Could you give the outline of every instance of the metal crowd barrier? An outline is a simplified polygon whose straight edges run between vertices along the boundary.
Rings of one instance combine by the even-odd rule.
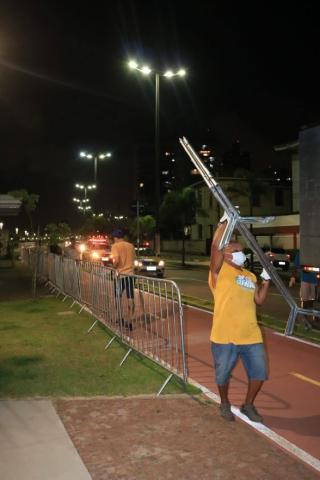
[[[77,302],[81,307],[79,314],[85,307],[95,316],[95,320],[88,330],[89,333],[99,321],[107,327],[114,335],[104,348],[108,348],[117,337],[129,347],[120,364],[121,366],[132,351],[136,351],[151,359],[167,369],[170,373],[157,395],[159,395],[174,374],[186,381],[187,377],[184,332],[183,314],[180,291],[176,283],[170,280],[139,276],[138,275],[128,276],[118,274],[115,270],[95,263],[78,261],[32,248],[22,252],[22,261],[32,268],[36,268],[37,276],[47,281],[54,291],[64,294],[64,300],[69,297],[73,300],[72,306]]]

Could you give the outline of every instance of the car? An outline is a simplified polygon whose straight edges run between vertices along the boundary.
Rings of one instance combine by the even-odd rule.
[[[289,270],[290,262],[290,255],[286,253],[284,249],[282,248],[271,248],[270,250],[266,251],[266,254],[270,259],[274,267],[280,268],[284,271],[288,271]]]
[[[137,274],[155,276],[159,278],[163,278],[165,269],[165,262],[156,258],[157,257],[151,256],[153,257],[141,257],[135,260],[134,265],[134,273]]]
[[[290,264],[290,255],[286,253],[283,248],[267,247],[263,247],[262,249],[268,258],[275,268],[280,268],[284,271],[288,271]],[[251,255],[252,251],[250,249],[246,249],[245,252],[247,259],[245,266],[247,267],[250,266],[251,259]],[[255,253],[253,253],[253,263],[255,267],[260,265],[260,261]]]
[[[82,260],[84,261],[97,262],[105,266],[112,267],[113,265],[113,258],[111,252],[111,247],[107,238],[100,236],[98,237],[90,237],[86,243],[81,247],[82,253]]]

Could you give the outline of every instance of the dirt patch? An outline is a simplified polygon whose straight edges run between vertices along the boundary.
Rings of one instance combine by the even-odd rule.
[[[202,399],[194,399],[185,396],[175,397],[166,396],[159,398],[118,398],[57,400],[55,406],[76,448],[94,480],[148,480],[152,479],[215,480],[269,479],[312,480],[320,478],[317,473],[287,454],[240,421],[229,423],[220,418],[217,405]]]

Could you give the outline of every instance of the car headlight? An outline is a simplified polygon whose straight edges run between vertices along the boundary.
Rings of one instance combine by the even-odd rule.
[[[86,249],[86,245],[84,244],[80,244],[79,246],[79,250],[82,254]]]
[[[158,264],[159,267],[163,267],[165,264],[166,263],[162,260],[160,260]]]
[[[139,264],[138,260],[135,260],[134,262],[134,266],[137,267],[139,266]]]
[[[94,259],[99,259],[100,257],[98,253],[94,251],[91,253],[91,257]]]

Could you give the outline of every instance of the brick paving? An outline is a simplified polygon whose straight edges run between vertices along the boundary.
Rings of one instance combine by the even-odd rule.
[[[148,480],[152,479],[197,480],[266,479],[314,480],[320,478],[317,472],[280,449],[241,421],[229,423],[219,417],[218,406],[202,397],[193,398],[185,396],[163,396],[159,398],[139,396],[135,397],[76,399],[59,399],[55,401],[55,407],[93,480]]]

